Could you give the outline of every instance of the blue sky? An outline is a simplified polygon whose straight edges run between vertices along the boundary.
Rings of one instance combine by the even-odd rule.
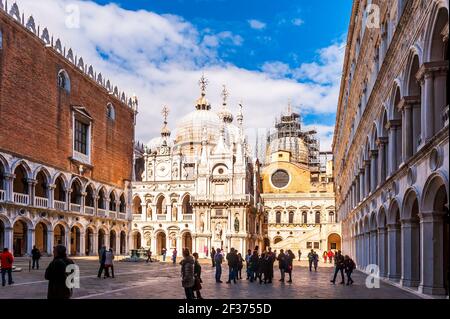
[[[295,109],[301,113],[306,129],[316,128],[324,150],[329,150],[332,138],[347,30],[350,18],[352,0],[327,1],[287,0],[175,0],[125,1],[84,0],[16,0],[27,16],[32,13],[39,25],[48,27],[51,34],[60,39],[65,46],[70,47],[98,72],[103,74],[128,95],[134,93],[138,96],[140,103],[136,132],[137,139],[146,142],[159,135],[160,125],[148,125],[161,122],[160,108],[167,104],[171,110],[169,117],[169,126],[174,130],[181,117],[194,110],[193,103],[199,95],[198,80],[203,72],[209,78],[207,97],[216,111],[220,108],[222,84],[226,84],[230,93],[229,106],[232,112],[237,112],[237,105],[242,100],[244,104],[244,124],[250,133],[259,130],[263,133],[273,126],[274,118],[286,110],[289,99]],[[68,20],[78,22],[68,24]]]

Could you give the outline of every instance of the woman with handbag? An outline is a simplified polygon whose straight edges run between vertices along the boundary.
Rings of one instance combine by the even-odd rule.
[[[202,288],[201,282],[202,284],[201,275],[201,266],[199,262],[198,261],[199,256],[198,253],[194,253],[193,256],[195,261],[194,262],[194,276],[195,280],[194,289],[193,289],[196,294],[196,298],[199,299],[203,299],[200,291]]]

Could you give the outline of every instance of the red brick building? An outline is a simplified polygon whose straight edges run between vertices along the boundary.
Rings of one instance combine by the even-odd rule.
[[[72,255],[96,254],[101,245],[112,246],[118,254],[125,254],[128,246],[129,194],[129,183],[132,177],[135,118],[137,111],[137,99],[127,97],[100,74],[73,53],[72,49],[64,48],[59,39],[54,39],[45,28],[38,27],[32,17],[25,19],[16,4],[7,8],[0,0],[0,248],[9,247],[17,255],[29,254],[33,245],[50,254],[53,246],[58,243],[65,244]]]

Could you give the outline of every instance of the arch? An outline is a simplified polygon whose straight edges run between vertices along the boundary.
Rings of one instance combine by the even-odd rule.
[[[85,191],[86,195],[85,196],[85,206],[91,207],[95,207],[95,199],[96,195],[95,192],[95,188],[93,184],[91,183],[90,183],[86,186]]]
[[[57,223],[53,228],[54,242],[55,245],[62,245],[66,246],[66,232],[68,229],[67,225],[65,225],[61,223]]]
[[[321,222],[321,213],[320,211],[316,211],[315,214],[315,224],[320,224]]]
[[[100,228],[98,231],[97,237],[98,235],[98,251],[99,251],[103,248],[101,247],[106,247],[106,237],[107,229],[106,232],[104,227]]]
[[[190,252],[192,252],[192,236],[190,232],[188,231],[187,231],[182,234],[182,245],[183,249],[185,248],[189,249]]]
[[[276,215],[276,224],[281,224],[281,212],[279,211],[277,211],[275,215]]]
[[[13,192],[16,193],[25,194],[29,194],[29,187],[28,182],[30,178],[31,171],[24,161],[19,161],[16,166],[14,164],[13,172],[15,176],[14,178],[13,185]]]
[[[125,197],[124,193],[122,193],[119,198],[119,212],[121,213],[125,213],[126,211],[126,204]]]
[[[3,218],[0,218],[0,251],[3,251],[3,248],[5,248],[5,223],[3,222]]]
[[[142,202],[140,197],[139,196],[135,196],[133,199],[133,214],[137,214],[141,215],[142,213]]]
[[[98,209],[102,209],[105,210],[107,209],[106,204],[106,194],[107,194],[106,190],[104,186],[101,186],[98,190],[98,197],[97,201]]]
[[[158,254],[162,254],[162,252],[163,248],[167,249],[166,244],[167,246],[167,237],[165,232],[164,231],[160,231],[156,233],[156,246],[157,252]]]
[[[370,231],[374,231],[378,229],[377,216],[378,215],[374,212],[373,211],[369,218],[369,229]]]
[[[308,215],[306,211],[303,211],[302,214],[302,222],[303,224],[307,224],[308,222]]]
[[[116,116],[115,111],[115,109],[112,103],[108,103],[106,107],[106,113],[107,119],[114,121]]]
[[[277,238],[276,236],[273,240],[274,245],[278,244],[279,243],[283,240],[282,237],[277,236]]]
[[[28,231],[31,227],[31,222],[21,218],[17,218],[13,224],[13,250],[14,256],[18,256],[20,257],[25,255],[29,249],[28,244]]]
[[[400,202],[397,198],[393,198],[390,202],[388,210],[387,219],[387,223],[390,224],[395,224],[400,222],[400,211],[401,211],[399,203]]]
[[[0,153],[0,169],[1,167],[3,168],[3,172],[6,173],[11,173],[10,167],[8,162]]]
[[[289,214],[289,224],[293,224],[294,222],[294,217],[295,213],[292,211],[290,211]]]
[[[48,240],[47,235],[48,237],[48,228],[49,224],[42,221],[40,221],[36,224],[35,229],[35,246],[42,252],[47,252],[48,250],[47,244]]]
[[[32,177],[32,171],[30,167],[26,161],[22,159],[18,159],[20,160],[16,160],[11,166],[11,172],[14,173],[19,166],[22,166],[25,172],[25,176],[27,179],[31,179]]]
[[[115,253],[116,250],[117,234],[115,230],[113,229],[111,229],[109,235],[109,248],[112,248]]]
[[[83,184],[81,180],[77,177],[76,177],[71,180],[70,187],[71,191],[70,196],[70,203],[74,204],[81,205],[82,195]]]
[[[109,197],[109,211],[115,212],[117,208],[116,201],[117,195],[114,189],[112,189],[109,194],[108,199]]]
[[[49,197],[48,191],[48,187],[50,183],[50,179],[51,177],[47,170],[45,168],[41,167],[40,169],[36,170],[35,175],[36,184],[35,185],[35,195],[36,197],[47,198]]]
[[[159,195],[157,199],[156,206],[157,214],[167,214],[167,206],[166,199],[164,195]]]
[[[71,87],[70,78],[66,70],[62,69],[58,71],[57,78],[57,84],[60,89],[64,89],[67,93],[70,93]]]
[[[394,79],[394,84],[392,88],[390,96],[390,100],[388,110],[388,119],[391,120],[397,119],[401,119],[401,115],[399,112],[397,107],[402,98],[403,98],[402,89],[401,83],[399,79]]]
[[[132,235],[133,249],[140,249],[142,246],[142,237],[140,232],[136,230],[132,232]]]
[[[67,180],[64,175],[65,174],[59,173],[54,176],[54,183],[55,187],[54,192],[54,200],[57,201],[66,203],[66,195],[67,185]]]
[[[440,1],[435,1],[431,10],[429,19],[427,20],[431,22],[427,25],[427,29],[425,34],[424,57],[424,62],[429,62],[442,60],[442,56],[439,55],[444,53],[444,48],[436,45],[441,41],[440,34],[446,22],[448,24],[448,12],[447,1]]]
[[[332,233],[328,235],[327,240],[327,247],[328,251],[331,250],[341,250],[341,244],[342,240],[340,235],[336,233]]]
[[[183,198],[182,203],[182,213],[183,215],[188,214],[193,214],[193,209],[190,201],[191,199],[191,198],[190,194],[186,194]]]
[[[81,230],[80,226],[78,224],[71,226],[70,233],[70,255],[74,256],[82,254],[81,253]]]
[[[94,255],[94,228],[95,227],[90,225],[86,227],[85,240],[85,255],[88,256]]]
[[[449,207],[449,201],[448,203],[449,195],[449,183],[447,177],[442,172],[438,171],[429,176],[427,180],[424,185],[423,192],[422,196],[420,200],[420,207],[421,207],[420,211],[425,214],[426,213],[434,211],[436,209],[435,205],[436,195],[441,188],[444,187],[447,199],[447,207]]]

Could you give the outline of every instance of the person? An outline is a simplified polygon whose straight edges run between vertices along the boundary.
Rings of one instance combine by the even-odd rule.
[[[103,271],[105,271],[105,275],[108,270],[106,269],[105,268],[106,250],[106,246],[102,246],[98,253],[99,257],[99,261],[100,265],[97,278],[101,278]]]
[[[185,248],[182,253],[183,259],[180,263],[181,265],[181,269],[182,287],[184,288],[186,297],[188,299],[194,299],[194,287],[195,283],[194,270],[194,263],[195,265],[194,259],[190,254],[189,249]]]
[[[211,252],[210,256],[212,261],[212,266],[214,269],[215,265],[215,256],[216,252],[213,246]]]
[[[263,278],[263,274],[264,276],[264,281],[265,285],[267,283],[268,275],[268,266],[266,256],[268,254],[264,250],[258,260],[257,273],[256,277],[259,278],[259,283],[262,284]]]
[[[217,248],[216,253],[214,257],[214,259],[216,270],[215,275],[216,283],[222,283],[221,279],[222,269],[223,255],[222,257],[221,249],[219,248]]]
[[[312,271],[312,267],[314,260],[314,251],[312,248],[309,254],[308,252],[309,271],[311,272]]]
[[[12,271],[14,260],[14,258],[8,248],[3,248],[3,252],[0,255],[1,270],[2,280],[2,286],[6,286],[6,272],[8,275],[8,285],[10,285],[14,284],[12,277]]]
[[[227,282],[226,283],[230,284],[232,280],[235,284],[236,284],[238,264],[238,257],[234,248],[231,248],[230,252],[226,255],[227,263],[228,261],[229,273],[229,278]]]
[[[273,253],[271,247],[269,247],[268,250],[268,254],[266,254],[266,265],[268,277],[267,278],[267,283],[272,283],[272,280],[274,276],[274,270],[273,272],[274,267],[274,264],[276,260],[276,249]]]
[[[331,249],[328,251],[328,255],[329,263],[331,264],[334,257],[334,254]]]
[[[279,263],[279,268],[281,275],[281,279],[278,281],[283,282],[285,281],[285,272],[287,267],[286,262],[286,256],[283,249],[282,250],[281,248],[280,253],[277,258],[277,259]]]
[[[177,250],[176,247],[173,251],[172,256],[172,260],[174,266],[176,263],[177,254]]]
[[[105,274],[104,278],[108,278],[110,277],[109,273],[109,269],[111,269],[111,272],[112,278],[115,278],[114,273],[114,267],[113,262],[115,255],[114,257],[113,249],[111,248],[105,252]]]
[[[165,247],[163,247],[161,253],[163,258],[163,262],[165,262],[166,258],[167,250]]]
[[[72,289],[68,287],[66,283],[67,277],[69,275],[68,271],[67,266],[74,264],[72,260],[67,257],[66,247],[62,245],[58,245],[53,248],[54,259],[50,263],[47,268],[45,272],[45,279],[48,280],[48,286],[47,299],[70,299],[72,295]]]
[[[343,269],[344,271],[344,258],[342,255],[340,250],[338,250],[334,257],[335,261],[335,270],[333,279],[329,282],[332,282],[334,285],[338,272],[342,273],[341,274],[341,279],[342,279],[340,284],[345,284]]]
[[[41,254],[38,248],[34,245],[32,251],[31,250],[32,258],[32,269],[35,269],[35,266],[38,271],[39,269],[39,260],[41,256]]]
[[[147,252],[147,258],[146,263],[150,262],[148,261],[153,262],[152,257],[151,259],[152,254],[151,249],[150,251],[150,247]]]
[[[201,276],[201,266],[198,260],[199,256],[198,253],[194,253],[193,255],[194,259],[194,276],[195,282],[194,287],[194,291],[196,294],[196,298],[199,299],[203,299],[200,291],[202,288],[202,284],[201,286],[202,281]]]
[[[313,258],[313,262],[314,268],[316,273],[317,271],[319,259],[319,254],[318,256],[317,252],[314,251]]]
[[[250,260],[252,256],[252,254],[251,249],[248,249],[246,257],[245,256],[246,268],[247,280],[250,280],[250,275],[251,271],[250,266]]]
[[[327,263],[328,255],[327,251],[324,251],[323,255],[324,263]]]
[[[356,266],[356,265],[352,259],[347,255],[345,255],[344,258],[344,266],[345,272],[347,276],[347,284],[345,285],[350,285],[354,282],[352,278],[351,279],[351,275]]]
[[[242,274],[243,264],[244,260],[241,254],[242,253],[239,253],[237,254],[238,258],[238,264],[236,277],[239,279],[242,279]]]
[[[286,256],[286,268],[285,272],[289,275],[289,280],[286,282],[291,283],[292,283],[292,278],[293,262],[295,258],[295,256],[291,250],[288,250]]]
[[[258,252],[257,250],[254,250],[252,256],[250,257],[249,264],[249,274],[250,282],[253,282],[255,279],[256,281],[256,275],[258,268],[258,263],[259,259]]]
[[[301,261],[301,257],[302,253],[300,249],[298,251],[298,261]]]

